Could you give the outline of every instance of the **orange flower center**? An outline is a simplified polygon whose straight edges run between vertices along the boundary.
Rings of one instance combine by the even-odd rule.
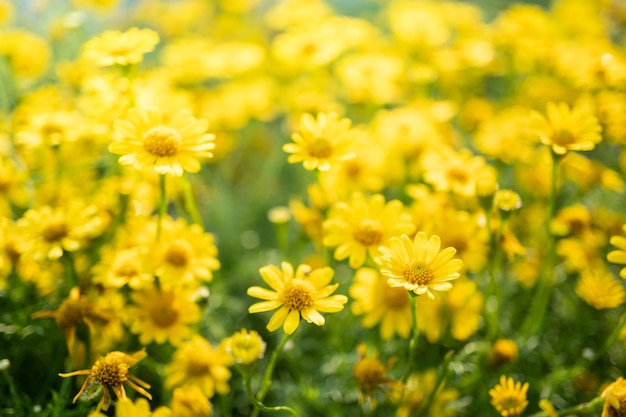
[[[331,144],[326,138],[322,137],[316,137],[312,142],[308,144],[307,148],[307,152],[313,157],[321,159],[331,157],[333,149]]]
[[[158,126],[150,129],[144,133],[143,142],[144,149],[151,154],[158,157],[167,157],[176,155],[178,152],[182,143],[181,135],[176,130],[166,126]]]
[[[111,353],[106,356],[96,361],[91,370],[92,376],[101,384],[106,387],[110,387],[119,386],[128,380],[128,364],[123,361],[120,356]]]
[[[385,283],[382,287],[382,298],[386,307],[397,310],[401,310],[402,309],[409,304],[409,296],[407,292],[404,288],[394,287],[390,287]]]
[[[379,245],[383,235],[379,221],[370,220],[368,219],[363,221],[354,233],[354,239],[358,242],[365,246]]]
[[[87,300],[82,298],[78,299],[67,299],[62,303],[56,313],[56,320],[58,327],[64,330],[74,327],[83,322],[89,311],[89,306]]]
[[[377,359],[368,357],[364,357],[356,363],[353,369],[353,374],[359,385],[366,387],[372,387],[383,384],[387,381],[385,374],[386,370],[382,363]]]
[[[117,276],[127,278],[133,277],[139,274],[139,270],[136,264],[130,261],[126,261],[115,268],[114,273]]]
[[[57,242],[61,240],[69,234],[69,228],[65,221],[59,219],[55,219],[46,223],[42,231],[42,236],[45,241],[49,243]]]
[[[282,303],[289,309],[300,311],[309,308],[314,304],[313,289],[310,283],[300,279],[294,279],[291,284],[284,289],[281,298]]]
[[[165,254],[165,258],[166,262],[175,267],[181,268],[187,266],[190,261],[190,249],[186,243],[187,242],[173,241],[167,248]]]
[[[430,283],[434,278],[434,274],[430,266],[423,262],[414,262],[407,264],[403,272],[403,273],[407,281],[412,284],[421,285],[426,285]]]
[[[561,129],[556,131],[555,131],[551,138],[553,143],[557,144],[558,145],[566,145],[575,142],[575,138],[573,134],[569,130]]]

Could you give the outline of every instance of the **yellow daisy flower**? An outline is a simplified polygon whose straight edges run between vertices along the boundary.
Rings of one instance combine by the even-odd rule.
[[[96,411],[107,410],[111,403],[111,397],[109,392],[109,388],[113,390],[116,395],[119,399],[127,398],[123,384],[126,384],[147,398],[152,399],[150,394],[146,390],[151,386],[140,379],[129,373],[129,369],[147,356],[145,349],[130,355],[118,351],[110,352],[105,356],[97,360],[91,369],[75,371],[68,373],[58,373],[62,377],[70,377],[78,375],[88,375],[77,395],[73,398],[74,404],[78,399],[93,382],[95,382],[103,387],[103,395],[97,407]]]
[[[586,151],[591,150],[602,140],[601,127],[596,116],[581,106],[576,106],[571,108],[564,102],[557,103],[549,102],[546,109],[546,118],[539,112],[533,111],[531,115],[531,127],[535,132],[540,142],[551,147],[554,153],[558,155],[563,155],[572,150],[579,151]]]
[[[576,293],[588,304],[598,310],[617,307],[623,304],[626,299],[626,291],[623,284],[619,280],[615,279],[611,273],[594,269],[587,269],[582,272],[575,289]]]
[[[130,307],[127,315],[131,325],[130,329],[131,333],[139,334],[140,344],[146,345],[153,341],[160,344],[168,341],[175,346],[179,345],[186,339],[192,335],[192,331],[189,326],[201,320],[201,313],[199,307],[191,300],[191,293],[178,288],[169,289],[152,287],[131,294],[131,298],[135,303],[135,307]]]
[[[626,237],[617,235],[610,238],[610,244],[617,247],[619,250],[614,250],[608,253],[607,260],[612,263],[617,264],[626,265]],[[620,277],[626,279],[626,266],[620,270]],[[626,223],[623,227],[624,234],[626,232]]]
[[[323,244],[330,247],[337,247],[334,252],[335,259],[342,260],[349,257],[349,263],[352,268],[358,268],[364,264],[368,255],[375,261],[379,258],[378,246],[387,243],[390,238],[402,234],[412,234],[415,230],[415,226],[410,215],[404,212],[404,206],[398,199],[386,203],[383,195],[379,194],[374,195],[369,198],[360,193],[355,193],[350,202],[339,202],[333,206],[327,220],[323,224],[325,234]]]
[[[196,386],[200,388],[205,396],[209,398],[213,397],[215,393],[226,394],[230,390],[228,382],[231,377],[231,373],[228,367],[232,365],[232,359],[223,345],[213,348],[210,343],[199,335],[194,335],[190,340],[180,345],[174,354],[171,363],[166,366],[165,371],[166,378],[165,383],[166,388]]]
[[[249,307],[249,313],[265,312],[279,308],[273,315],[267,325],[268,331],[275,331],[282,326],[286,334],[293,334],[299,325],[301,316],[308,322],[321,326],[326,322],[320,312],[339,312],[343,309],[348,297],[341,295],[330,295],[335,291],[339,284],[328,285],[334,276],[334,270],[329,267],[314,269],[305,264],[299,265],[295,273],[292,265],[287,262],[281,262],[281,269],[273,265],[263,266],[259,271],[263,279],[274,291],[256,286],[250,287],[246,293],[250,296],[264,300]]]
[[[353,132],[350,128],[352,122],[346,118],[340,118],[336,113],[319,113],[315,119],[310,113],[306,113],[301,116],[299,131],[292,134],[293,143],[283,144],[283,150],[287,153],[291,154],[288,158],[288,162],[292,164],[302,162],[305,169],[311,171],[317,169],[321,171],[329,171],[334,164],[353,158],[355,154],[351,149],[355,140]]]
[[[157,173],[181,177],[184,171],[195,173],[199,171],[201,166],[197,158],[209,158],[214,155],[210,152],[215,146],[213,142],[215,135],[206,132],[209,123],[202,119],[195,119],[188,111],[182,110],[168,118],[155,109],[143,110],[134,108],[127,111],[127,118],[115,121],[114,126],[115,131],[114,142],[109,145],[109,151],[115,154],[122,155],[119,159],[121,165],[131,165],[138,169],[150,167]]]
[[[528,383],[523,384],[520,382],[514,382],[513,378],[506,378],[503,374],[500,378],[499,384],[489,391],[491,399],[491,403],[500,414],[503,417],[512,417],[519,416],[524,411],[528,404],[527,397]]]
[[[91,39],[85,43],[83,47],[82,58],[92,63],[97,66],[128,65],[140,63],[143,59],[143,55],[154,50],[155,47],[160,41],[158,33],[150,29],[141,29],[134,27],[124,32],[117,31],[113,30],[107,31],[96,37]]]
[[[380,323],[380,335],[385,340],[390,340],[396,333],[402,338],[407,339],[411,333],[412,323],[411,305],[407,291],[403,289],[387,285],[386,279],[381,276],[377,270],[370,268],[361,268],[355,272],[354,282],[350,288],[350,294],[354,301],[350,307],[354,315],[363,316],[362,325],[368,329]]]
[[[424,232],[419,232],[413,240],[406,235],[391,238],[389,247],[384,246],[380,247],[381,257],[381,273],[388,278],[387,283],[393,287],[403,287],[407,290],[417,295],[427,294],[431,298],[435,298],[431,290],[446,291],[451,289],[453,285],[449,282],[461,276],[458,271],[463,267],[463,262],[459,259],[452,259],[457,250],[449,246],[440,252],[441,241],[437,234],[428,238]]]

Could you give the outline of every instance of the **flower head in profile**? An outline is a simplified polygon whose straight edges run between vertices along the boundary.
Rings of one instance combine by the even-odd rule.
[[[73,400],[75,403],[86,389],[94,382],[102,386],[103,390],[103,394],[96,411],[107,410],[111,403],[111,398],[109,388],[113,390],[118,399],[122,399],[127,398],[123,383],[127,385],[146,397],[152,399],[151,395],[145,390],[151,387],[140,379],[129,373],[129,369],[147,356],[145,349],[130,355],[117,351],[111,352],[97,360],[91,369],[81,370],[68,373],[60,373],[59,376],[64,377],[70,377],[78,375],[88,375],[80,390]]]
[[[336,113],[319,113],[316,118],[306,112],[301,118],[298,132],[292,134],[293,142],[284,145],[283,150],[289,154],[288,163],[297,163],[302,162],[305,169],[311,171],[317,169],[321,171],[329,171],[333,164],[353,158],[355,154],[351,149],[355,140],[353,132],[350,128],[352,122],[346,118],[340,118]]]
[[[449,247],[440,251],[441,243],[440,238],[436,235],[432,235],[429,239],[424,232],[419,232],[413,240],[406,235],[391,238],[389,246],[381,246],[381,272],[387,279],[388,286],[397,287],[403,287],[410,292],[416,295],[427,294],[429,298],[434,298],[432,291],[446,291],[452,288],[451,280],[457,279],[460,275],[458,271],[462,268],[463,262],[459,259],[453,259],[456,249]]]
[[[546,109],[546,116],[536,111],[531,114],[531,128],[537,136],[540,142],[551,147],[553,152],[558,155],[564,155],[569,151],[585,151],[592,150],[602,140],[601,131],[602,129],[596,117],[587,109],[581,106],[577,106],[570,108],[567,103],[561,102],[557,103],[549,102]]]
[[[528,405],[527,397],[528,383],[515,382],[512,378],[502,375],[498,384],[488,392],[491,398],[491,403],[500,414],[503,417],[515,417],[521,415],[522,413]]]
[[[260,335],[256,331],[252,330],[243,329],[233,334],[227,341],[226,348],[236,363],[246,365],[254,364],[263,357],[266,345]]]
[[[108,66],[119,65],[123,66],[140,63],[143,59],[144,54],[153,51],[160,40],[158,33],[150,29],[141,29],[134,27],[124,32],[113,30],[107,31],[98,36],[93,38],[86,42],[83,48],[82,57],[97,66]]]
[[[581,274],[575,289],[576,293],[588,304],[598,310],[618,307],[623,304],[626,299],[626,291],[623,284],[617,279],[613,277],[613,274],[607,271],[592,269],[585,269]]]
[[[336,247],[334,254],[335,259],[340,260],[349,258],[349,263],[352,268],[358,268],[364,264],[368,255],[373,261],[379,257],[378,247],[388,242],[392,236],[397,236],[404,233],[409,235],[415,231],[415,226],[410,215],[404,211],[404,206],[399,200],[385,201],[384,195],[378,194],[368,197],[356,192],[348,202],[341,201],[333,206],[327,219],[323,225],[325,234],[323,241],[325,246]]]
[[[619,249],[609,252],[607,256],[607,260],[612,263],[617,264],[626,265],[626,237],[617,235],[610,238],[610,244],[617,247]],[[626,266],[620,270],[620,277],[626,279]],[[626,232],[626,223],[623,227],[624,234]]]
[[[109,152],[120,155],[119,162],[123,165],[132,165],[137,169],[152,168],[156,173],[181,177],[184,171],[195,173],[199,171],[201,166],[197,158],[209,158],[214,155],[210,152],[215,146],[214,141],[215,135],[206,132],[209,123],[202,119],[195,119],[188,111],[182,110],[168,118],[155,109],[142,110],[134,107],[128,111],[126,118],[117,120],[114,125],[115,133],[114,140],[109,146]]]
[[[278,309],[273,315],[267,325],[268,331],[275,331],[282,326],[286,334],[293,334],[298,327],[302,316],[307,322],[320,326],[324,325],[325,319],[319,312],[337,312],[342,311],[347,300],[346,295],[330,295],[335,291],[339,284],[330,284],[335,272],[329,267],[314,269],[305,264],[299,265],[294,273],[293,266],[287,262],[281,262],[281,269],[273,265],[263,266],[259,271],[263,279],[273,290],[270,290],[256,286],[250,287],[247,292],[249,296],[265,300],[254,304],[247,310],[251,313],[263,312]]]
[[[612,383],[602,392],[601,397],[605,402],[601,417],[613,417],[622,416],[626,410],[626,380],[620,376],[617,380]]]

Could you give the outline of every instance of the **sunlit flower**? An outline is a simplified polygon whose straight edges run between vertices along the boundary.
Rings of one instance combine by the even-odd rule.
[[[528,404],[527,397],[528,383],[514,382],[513,378],[502,375],[500,378],[499,384],[488,391],[491,398],[491,403],[500,414],[503,417],[512,417],[519,416],[524,411]]]
[[[110,388],[115,393],[118,399],[122,399],[127,398],[123,383],[127,385],[146,397],[152,399],[151,395],[145,390],[151,387],[140,379],[129,373],[129,369],[147,356],[145,350],[141,350],[131,355],[116,351],[108,353],[107,355],[97,360],[91,369],[81,370],[68,373],[60,373],[59,376],[64,377],[69,377],[79,375],[88,375],[80,390],[73,400],[75,403],[86,389],[94,382],[102,386],[103,390],[103,394],[96,411],[107,410],[111,403]]]
[[[394,363],[393,358],[384,365],[376,356],[367,356],[365,345],[359,345],[358,348],[360,358],[353,368],[353,375],[359,388],[359,401],[364,403],[366,396],[370,401],[373,409],[377,404],[374,394],[375,391],[381,391],[391,399],[395,398],[402,391],[402,384],[386,376],[388,371]]]
[[[306,170],[329,171],[333,165],[354,157],[355,155],[351,148],[355,144],[354,132],[350,129],[351,123],[350,119],[340,118],[336,113],[319,113],[316,118],[306,112],[301,118],[298,132],[292,134],[293,143],[283,144],[283,150],[291,155],[287,158],[290,164],[302,162]]]
[[[617,417],[622,415],[626,409],[626,380],[621,377],[619,377],[602,392],[601,397],[605,402],[601,417]]]
[[[452,289],[452,284],[448,282],[461,276],[458,271],[464,266],[460,259],[452,259],[457,250],[449,246],[440,252],[440,238],[435,235],[428,238],[424,232],[419,232],[413,240],[406,235],[391,238],[389,247],[384,246],[380,247],[381,255],[381,273],[388,279],[387,284],[393,287],[403,287],[408,291],[418,295],[426,294],[431,298],[435,298],[431,290],[440,291],[446,291]]]
[[[608,253],[607,258],[609,262],[617,264],[626,265],[626,237],[617,235],[610,238],[610,244],[617,247],[619,250],[614,250]],[[620,270],[620,276],[626,280],[626,266]],[[626,234],[626,225],[623,225],[623,230]]]
[[[377,270],[369,268],[361,268],[356,271],[353,284],[350,288],[350,295],[354,300],[351,306],[353,314],[363,316],[362,324],[366,329],[380,324],[380,335],[385,340],[391,339],[396,333],[402,338],[407,339],[411,333],[412,321],[411,306],[408,293],[404,289],[387,285],[387,279],[381,276]]]
[[[292,265],[287,262],[281,262],[281,269],[273,265],[263,266],[259,271],[263,279],[273,290],[270,290],[256,286],[250,287],[247,292],[249,296],[266,300],[249,306],[248,312],[253,313],[263,312],[278,309],[273,315],[267,325],[268,331],[274,331],[283,326],[285,333],[292,334],[298,328],[301,316],[308,322],[320,326],[324,325],[325,319],[319,312],[337,312],[342,311],[347,300],[346,295],[330,295],[335,291],[339,284],[337,283],[329,285],[334,275],[334,270],[329,267],[314,269],[305,264],[299,265],[295,273]]]
[[[185,386],[173,390],[173,395],[171,404],[172,414],[173,417],[209,417],[213,415],[212,407],[207,397],[198,386]]]
[[[585,151],[592,150],[602,139],[601,132],[601,128],[596,117],[587,110],[581,106],[571,108],[564,102],[557,103],[549,102],[546,109],[546,117],[536,111],[531,114],[531,129],[535,131],[540,142],[551,147],[554,153],[559,155],[563,155],[572,150],[577,151]]]
[[[125,119],[117,120],[114,125],[115,131],[114,141],[109,146],[109,151],[115,154],[122,155],[119,159],[120,165],[133,165],[136,169],[151,168],[159,174],[167,174],[181,177],[184,171],[195,173],[199,171],[201,166],[197,158],[209,158],[214,155],[210,152],[215,146],[213,142],[215,135],[206,132],[209,123],[202,119],[196,119],[187,111],[183,110],[170,117],[165,117],[160,111],[153,109],[143,110],[135,108],[129,110]]]
[[[124,32],[112,30],[107,31],[98,36],[91,39],[84,44],[83,49],[82,58],[97,66],[128,65],[140,63],[143,59],[143,55],[154,50],[160,39],[158,33],[150,29],[141,29],[134,27]]]
[[[615,279],[611,273],[605,271],[593,269],[587,269],[582,272],[575,289],[577,294],[588,304],[598,310],[617,307],[623,304],[626,299],[626,291],[623,284],[619,280]]]
[[[168,341],[175,346],[179,345],[186,339],[192,335],[190,325],[198,322],[201,318],[200,308],[191,300],[191,294],[187,291],[177,288],[168,289],[152,287],[131,293],[131,297],[136,306],[128,308],[128,317],[131,332],[139,335],[139,339],[142,344],[146,345],[153,341],[157,343],[164,343]]]
[[[257,331],[243,329],[233,334],[228,340],[227,338],[226,348],[236,363],[246,365],[253,364],[263,357],[266,345]]]
[[[226,394],[230,389],[228,384],[231,374],[229,368],[232,364],[232,359],[223,344],[214,348],[207,340],[198,335],[194,335],[190,340],[180,345],[174,354],[171,363],[166,366],[165,371],[166,378],[165,383],[166,388],[196,386],[200,388],[205,396],[209,398],[213,397],[215,393]]]
[[[377,260],[379,256],[378,247],[386,244],[391,237],[403,234],[412,234],[415,230],[415,226],[409,214],[405,212],[403,204],[398,199],[387,202],[382,194],[376,194],[368,198],[360,193],[355,193],[349,202],[339,202],[332,207],[327,219],[323,225],[325,233],[323,241],[325,246],[336,247],[334,254],[335,259],[342,260],[349,257],[349,263],[352,268],[358,268],[364,264],[368,255],[373,260]]]

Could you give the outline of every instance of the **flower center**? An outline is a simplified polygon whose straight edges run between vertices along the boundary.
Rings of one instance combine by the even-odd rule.
[[[500,406],[503,411],[508,411],[510,416],[514,416],[519,415],[519,408],[523,402],[518,395],[510,394],[503,397],[500,401]]]
[[[426,263],[420,262],[411,262],[404,269],[403,273],[408,282],[415,285],[427,285],[433,280],[434,276],[432,269]]]
[[[375,245],[379,244],[382,238],[382,229],[378,221],[366,219],[362,222],[354,233],[354,239],[365,246]]]
[[[211,364],[203,358],[197,357],[192,359],[187,362],[187,373],[194,377],[198,377],[204,375],[209,374],[211,366]]]
[[[393,287],[387,286],[386,282],[382,288],[382,298],[386,307],[396,310],[400,310],[409,304],[409,296],[407,292],[404,288]]]
[[[322,137],[317,137],[307,146],[307,150],[310,155],[316,158],[327,158],[332,155],[333,148],[330,142],[326,138]]]
[[[190,250],[189,246],[186,242],[178,241],[173,241],[167,248],[165,254],[165,258],[166,262],[175,267],[182,268],[189,264],[190,258]]]
[[[554,143],[558,145],[564,145],[569,144],[573,142],[575,142],[575,138],[573,134],[568,130],[562,129],[555,131],[551,138]]]
[[[157,306],[151,310],[151,317],[152,321],[157,327],[164,328],[168,328],[178,321],[178,311],[174,310],[171,306],[167,305],[161,305]]]
[[[73,327],[74,327],[83,322],[84,318],[88,315],[89,307],[86,299],[68,299],[61,304],[56,314],[56,320],[58,327],[64,330]]]
[[[56,242],[61,240],[68,235],[69,229],[66,223],[62,220],[56,219],[48,222],[44,227],[42,233],[43,238],[46,242],[51,243]]]
[[[448,178],[457,183],[464,184],[468,183],[470,181],[470,177],[468,174],[468,172],[462,169],[458,168],[453,168],[449,170],[447,174]]]
[[[312,306],[314,302],[313,293],[313,289],[310,283],[300,279],[294,279],[288,287],[284,289],[281,298],[282,303],[289,309],[300,311],[308,308]]]
[[[386,382],[387,380],[385,376],[385,368],[381,362],[374,358],[366,357],[355,364],[353,371],[353,374],[359,385],[369,387],[377,386]]]
[[[93,366],[91,372],[95,379],[101,384],[106,387],[113,387],[122,385],[122,383],[126,382],[128,378],[128,364],[121,360],[120,355],[116,355],[112,352],[103,358],[99,359]]]
[[[158,157],[167,157],[176,155],[182,143],[181,135],[175,130],[166,126],[158,126],[150,129],[144,133],[143,142],[144,149],[151,154]]]

